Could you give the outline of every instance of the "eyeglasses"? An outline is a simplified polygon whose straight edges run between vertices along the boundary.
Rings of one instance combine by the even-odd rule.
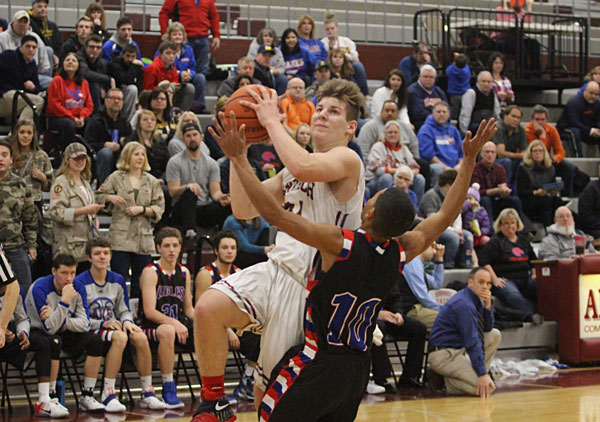
[[[115,101],[123,101],[123,97],[113,97],[109,96],[105,98]]]

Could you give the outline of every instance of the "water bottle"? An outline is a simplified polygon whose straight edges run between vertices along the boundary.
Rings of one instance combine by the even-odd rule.
[[[465,247],[463,257],[466,268],[471,268],[472,266],[472,250]]]
[[[56,394],[60,404],[64,406],[65,402],[65,384],[64,380],[57,380],[56,383]]]

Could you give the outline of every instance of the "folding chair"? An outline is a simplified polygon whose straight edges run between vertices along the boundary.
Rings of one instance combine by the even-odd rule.
[[[2,388],[3,388],[1,401],[0,406],[4,407],[6,401],[8,408],[9,414],[13,414],[13,409],[8,390],[8,384],[9,362],[3,362],[4,366],[0,361],[0,375],[2,379]],[[13,365],[19,373],[19,376],[24,390],[26,395],[30,411],[33,413],[34,407],[29,391],[26,379],[25,378],[24,372],[29,369],[33,360],[29,360],[29,364],[26,360],[25,368],[19,368]]]

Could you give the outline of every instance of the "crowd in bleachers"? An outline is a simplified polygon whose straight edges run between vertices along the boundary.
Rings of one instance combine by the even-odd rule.
[[[17,102],[17,123],[6,141],[0,141],[0,241],[18,279],[34,329],[26,333],[33,345],[33,330],[49,333],[46,322],[57,309],[79,312],[88,306],[74,302],[90,296],[90,287],[102,277],[114,285],[121,300],[140,299],[146,323],[142,337],[128,306],[114,313],[119,322],[93,326],[91,301],[86,319],[98,333],[127,331],[136,350],[145,406],[156,409],[163,403],[153,395],[147,359],[148,338],[171,350],[176,341],[189,346],[193,273],[175,264],[180,250],[195,253],[201,235],[231,228],[243,254],[237,254],[242,267],[264,259],[273,246],[260,239],[269,226],[260,218],[245,222],[231,215],[228,162],[208,127],[203,130],[196,115],[221,112],[233,91],[250,84],[260,84],[278,91],[285,116],[284,125],[299,145],[313,152],[310,130],[319,87],[332,77],[352,81],[368,96],[367,74],[352,40],[340,34],[335,15],[327,13],[323,22],[327,37],[315,39],[315,21],[309,14],[299,17],[297,27],[285,29],[280,38],[272,28],[262,28],[228,78],[220,83],[216,108],[208,111],[205,92],[210,48],[220,48],[218,13],[210,8],[201,22],[190,20],[182,9],[175,23],[174,0],[166,0],[159,16],[163,36],[152,58],[142,58],[130,18],[120,17],[111,36],[101,3],[92,2],[74,27],[75,33],[63,42],[58,26],[47,19],[47,0],[35,0],[31,10],[18,10],[0,36],[0,118],[12,118],[13,97],[24,90]],[[531,260],[537,258],[528,236],[549,226],[541,257],[556,258],[575,254],[575,239],[584,236],[587,252],[600,244],[600,188],[569,161],[562,145],[566,135],[574,139],[574,155],[597,154],[600,132],[599,69],[594,67],[581,91],[565,105],[557,127],[550,122],[548,109],[538,104],[526,117],[505,73],[505,57],[497,51],[489,56],[489,69],[472,76],[466,55],[457,54],[446,72],[449,88],[442,90],[427,44],[420,41],[371,95],[350,145],[363,159],[366,180],[365,201],[390,185],[399,187],[409,194],[417,214],[415,224],[438,211],[462,163],[462,137],[477,130],[481,119],[497,118],[499,130],[482,151],[462,213],[420,262],[434,261],[437,269],[485,267],[492,273],[493,293],[511,310],[512,320],[541,322],[528,300],[535,302],[535,281],[531,276]],[[123,411],[113,392],[117,367],[110,367],[100,403],[91,398],[104,346],[86,330],[69,328],[61,337],[63,350],[86,351],[83,410]],[[163,281],[162,264],[183,278],[182,314],[159,316],[157,297],[144,297],[143,278],[153,278],[153,286]],[[284,168],[275,148],[268,140],[249,147],[248,158],[260,180],[268,180]],[[417,350],[432,322],[432,300],[422,306],[431,309],[424,317],[416,302],[401,310],[413,318]],[[160,359],[164,402],[175,408],[181,403],[172,387],[172,357]],[[67,410],[49,397],[54,388],[41,385],[39,414],[62,417]],[[61,280],[54,310],[44,310],[35,291],[45,282],[51,292],[50,280]],[[581,193],[579,225],[563,206],[565,199]],[[112,215],[107,242],[100,241],[99,215]],[[420,386],[421,365],[416,373],[408,373],[400,386]],[[107,356],[120,354],[127,340],[115,335]],[[240,337],[247,344],[249,360],[255,362],[256,339]],[[377,383],[390,393],[385,367],[375,374]],[[244,398],[251,397],[251,369],[243,381]],[[38,373],[40,384],[56,380],[56,372]],[[77,273],[81,283],[76,293],[67,288]],[[218,262],[232,264],[219,255],[220,236],[214,245]],[[162,261],[152,267],[152,255],[159,251]],[[168,229],[155,239],[155,231],[168,225],[178,229]],[[427,299],[424,293],[410,287],[417,299]],[[240,345],[233,332],[229,343]],[[199,272],[202,286],[208,274]],[[215,281],[215,263],[209,284]],[[532,118],[522,127],[522,117]]]

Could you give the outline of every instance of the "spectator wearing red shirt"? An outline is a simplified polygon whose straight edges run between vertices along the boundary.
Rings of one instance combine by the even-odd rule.
[[[556,175],[561,177],[564,184],[562,195],[567,197],[572,196],[575,167],[571,162],[565,159],[566,153],[564,149],[557,129],[552,125],[548,124],[548,111],[543,105],[535,105],[533,108],[531,121],[524,127],[527,137],[528,144],[537,139],[543,142],[551,158],[556,171]]]
[[[180,84],[180,73],[174,65],[176,54],[176,45],[169,41],[163,41],[158,48],[159,53],[151,64],[144,69],[143,85],[145,90],[153,90],[166,83],[172,83],[175,92],[173,104],[186,111],[190,110],[195,90],[194,86],[188,83]]]
[[[46,112],[49,117],[49,128],[59,132],[59,144],[62,150],[73,141],[77,131],[82,131],[86,120],[92,113],[94,109],[88,83],[84,78],[79,59],[75,53],[66,53],[62,66],[52,80],[47,91],[47,97],[48,103]]]
[[[165,1],[159,13],[159,21],[161,29],[161,34],[165,33],[169,24],[169,18],[173,21],[178,20],[185,27],[188,38],[188,44],[193,48],[197,65],[196,71],[204,74],[208,74],[209,62],[208,56],[210,48],[208,39],[209,31],[213,37],[211,45],[213,49],[218,49],[220,45],[219,12],[216,7],[214,0],[165,0]]]

